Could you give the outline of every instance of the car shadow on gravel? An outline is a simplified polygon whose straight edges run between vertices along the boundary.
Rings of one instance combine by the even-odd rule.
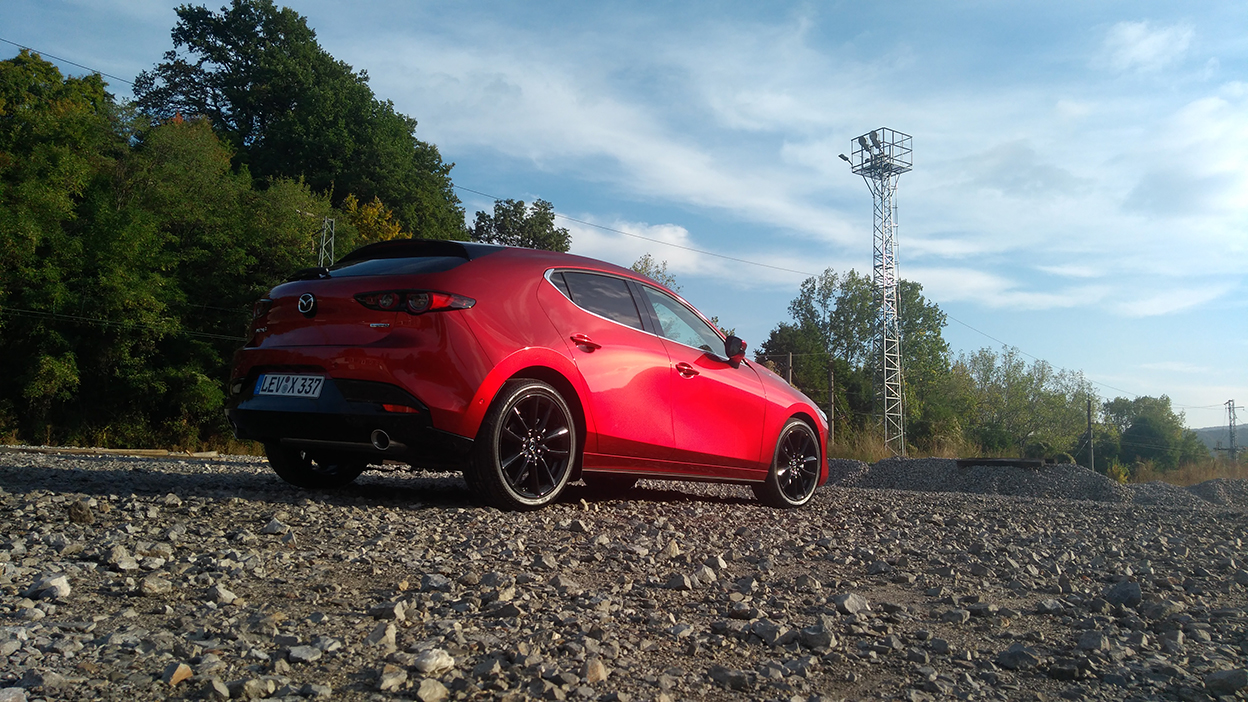
[[[141,457],[76,455],[64,462],[64,466],[14,465],[0,461],[0,488],[17,495],[40,491],[97,497],[137,495],[142,496],[176,495],[181,498],[226,499],[231,498],[293,504],[308,500],[326,504],[373,505],[395,507],[480,507],[460,475],[453,473],[429,473],[398,470],[370,470],[346,488],[322,491],[305,490],[287,484],[277,477],[264,462],[253,459],[181,459],[175,464]],[[753,503],[746,487],[675,482],[674,488],[656,487],[657,481],[647,481],[620,495],[605,495],[577,482],[568,486],[558,502],[564,504],[628,501],[655,503],[699,503],[733,505]]]

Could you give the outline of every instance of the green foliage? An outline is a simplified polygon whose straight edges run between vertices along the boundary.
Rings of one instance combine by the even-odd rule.
[[[788,305],[794,324],[781,323],[759,350],[759,355],[777,363],[787,363],[787,353],[794,353],[793,383],[825,407],[828,389],[827,372],[829,362],[833,363],[836,386],[838,437],[846,431],[864,431],[870,423],[874,394],[875,359],[871,356],[876,333],[876,301],[871,279],[852,270],[842,275],[828,268],[821,275],[803,280],[797,297]],[[940,432],[958,429],[950,398],[942,392],[948,382],[948,347],[941,334],[946,318],[940,308],[923,297],[921,284],[901,280],[898,289],[907,416],[912,442],[932,443]]]
[[[999,356],[987,348],[970,355],[963,354],[954,365],[969,378],[969,411],[965,429],[989,452],[1012,451],[1024,456],[1043,458],[1075,447],[1086,431],[1084,402],[1091,393],[1090,387],[1081,374],[1055,369],[1045,361],[1036,360],[1029,366],[1016,348],[1006,347]]]
[[[667,261],[658,262],[648,253],[642,256],[630,266],[631,270],[656,282],[679,294],[682,286],[677,285],[674,274],[668,272],[668,266]]]
[[[1114,455],[1129,464],[1150,464],[1162,472],[1173,471],[1181,465],[1211,461],[1212,457],[1208,449],[1195,433],[1183,427],[1184,419],[1182,413],[1174,413],[1168,396],[1155,397],[1143,396],[1130,400],[1121,397],[1105,402],[1102,409],[1107,423],[1121,436]]]
[[[234,170],[230,152],[204,120],[174,120],[154,128],[123,113],[96,79],[63,79],[52,65],[26,53],[0,64],[0,257],[0,353],[8,370],[0,379],[0,430],[39,440],[190,445],[225,430],[221,411],[228,360],[244,335],[252,301],[287,272],[312,263],[319,217],[334,214],[326,197],[314,195],[305,183],[277,178],[258,191],[246,170]],[[349,246],[353,233],[348,226],[343,244]]]
[[[170,120],[176,116],[205,118],[231,149],[235,166],[246,166],[261,188],[274,178],[303,179],[315,193],[330,193],[336,206],[350,194],[365,203],[378,199],[395,214],[403,228],[426,238],[465,239],[462,208],[449,179],[452,165],[443,162],[436,147],[415,138],[416,120],[395,111],[392,102],[377,100],[368,84],[367,74],[331,57],[318,43],[305,18],[289,8],[277,8],[271,0],[234,0],[216,13],[202,6],[184,5],[177,8],[178,22],[171,32],[175,48],[152,71],[140,73],[133,86],[140,110],[158,120]]]
[[[495,202],[493,215],[480,211],[476,213],[476,218],[470,235],[473,241],[536,249],[564,252],[569,251],[571,240],[567,228],[555,227],[553,204],[537,198],[529,208],[523,201],[507,199]]]

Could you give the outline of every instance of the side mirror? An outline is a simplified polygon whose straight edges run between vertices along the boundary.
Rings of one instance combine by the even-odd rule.
[[[733,334],[725,339],[725,355],[731,363],[735,366],[744,360],[747,343]]]

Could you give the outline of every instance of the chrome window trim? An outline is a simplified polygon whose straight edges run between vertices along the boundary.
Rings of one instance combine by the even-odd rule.
[[[677,344],[702,354],[710,354],[718,360],[727,363],[728,359],[720,353],[689,345],[684,343],[644,329],[639,329],[593,312],[582,307],[566,296],[550,278],[555,273],[560,273],[566,271],[605,276],[636,283],[641,286],[650,288],[658,292],[669,296],[688,309],[714,331],[718,331],[691,305],[678,296],[665,292],[650,284],[630,278],[616,274],[589,269],[581,269],[570,267],[549,268],[544,272],[543,276],[547,283],[552,287],[563,297],[583,312],[634,331],[650,335],[664,341]]]

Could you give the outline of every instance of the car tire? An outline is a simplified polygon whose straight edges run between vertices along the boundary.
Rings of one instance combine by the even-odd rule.
[[[530,510],[543,507],[557,500],[567,484],[576,460],[578,440],[574,418],[565,400],[553,387],[539,380],[519,379],[504,383],[487,414],[474,444],[472,460],[465,480],[489,504],[504,510]]]
[[[769,474],[764,482],[752,485],[755,494],[763,503],[776,508],[793,508],[805,505],[812,499],[819,480],[821,455],[817,433],[804,421],[794,418],[785,424],[778,438]]]
[[[304,450],[274,442],[267,442],[264,447],[270,465],[278,476],[288,483],[302,488],[315,490],[340,488],[353,482],[366,469],[366,462],[361,459],[353,459],[339,456],[321,455],[313,455]]]
[[[622,474],[598,473],[583,473],[582,479],[591,492],[595,495],[608,498],[620,496],[633,488],[639,479],[637,476]]]

